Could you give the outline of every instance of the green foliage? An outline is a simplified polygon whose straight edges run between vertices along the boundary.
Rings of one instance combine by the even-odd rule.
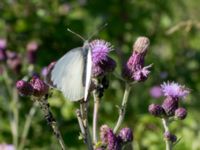
[[[185,85],[191,89],[191,95],[184,103],[188,109],[188,117],[182,122],[176,122],[172,128],[182,140],[175,146],[175,150],[200,149],[200,140],[199,113],[200,102],[198,101],[200,88],[200,80],[199,76],[200,64],[200,24],[199,5],[198,1],[193,0],[189,1],[183,1],[179,0],[175,1],[159,0],[148,1],[142,0],[138,1],[130,0],[109,0],[105,1],[101,0],[80,0],[76,1],[54,0],[21,0],[17,1],[11,0],[0,0],[0,37],[8,39],[8,49],[19,52],[26,63],[26,45],[29,41],[36,40],[39,44],[39,48],[35,71],[40,72],[42,68],[51,62],[58,59],[69,50],[82,45],[82,41],[78,38],[67,31],[67,27],[87,38],[102,25],[108,22],[108,26],[96,36],[111,42],[114,46],[115,50],[111,52],[111,57],[117,61],[117,68],[116,72],[120,74],[122,64],[125,62],[132,52],[132,44],[137,37],[143,35],[149,37],[151,42],[151,46],[146,58],[146,64],[153,63],[153,68],[149,78],[145,83],[138,84],[134,87],[130,96],[125,120],[123,126],[128,126],[134,129],[134,148],[140,150],[156,150],[164,149],[163,131],[160,120],[152,117],[148,114],[148,104],[157,101],[150,96],[149,91],[152,86],[161,84],[164,81],[173,80]],[[83,143],[78,139],[79,133],[79,127],[75,115],[75,111],[78,105],[64,100],[60,93],[53,91],[53,95],[50,100],[50,104],[53,112],[57,120],[67,146],[71,149],[86,149]],[[113,128],[117,118],[118,109],[115,106],[120,104],[123,95],[124,83],[119,80],[113,75],[110,75],[110,87],[106,92],[101,103],[99,124],[108,124]],[[32,124],[26,142],[26,148],[35,150],[58,149],[58,144],[44,120],[40,110],[38,110],[32,121]],[[12,109],[13,106],[8,105],[9,99],[4,99],[7,97],[6,88],[3,81],[0,76],[0,143],[12,143],[12,137],[10,133],[8,110]],[[25,118],[32,104],[29,99],[20,97],[20,124],[19,131],[22,131]],[[13,82],[22,77],[22,75],[11,75]],[[92,115],[90,113],[90,123]]]

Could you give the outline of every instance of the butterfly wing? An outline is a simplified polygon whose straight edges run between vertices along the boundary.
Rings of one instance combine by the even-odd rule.
[[[92,70],[92,56],[90,47],[89,47],[87,55],[87,59],[86,64],[87,64],[86,69],[85,84],[84,101],[85,100],[86,102],[88,95],[91,82]]]
[[[79,47],[71,50],[67,53],[59,60],[58,60],[53,69],[51,75],[51,80],[52,80],[54,85],[60,90],[61,90],[66,98],[72,101],[77,101],[83,98],[85,89],[83,85],[82,74],[83,76],[84,66],[84,60],[81,47]]]

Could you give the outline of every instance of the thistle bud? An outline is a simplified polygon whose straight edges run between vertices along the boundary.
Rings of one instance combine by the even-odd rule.
[[[15,52],[10,51],[6,51],[7,59],[7,61],[8,67],[16,73],[19,73],[20,71],[22,66],[20,56]]]
[[[127,142],[132,142],[133,140],[133,133],[131,129],[129,128],[124,128],[120,130],[119,134],[119,138],[120,138],[122,142],[126,143]]]
[[[32,86],[34,91],[33,94],[35,97],[39,97],[43,96],[48,93],[48,90],[49,88],[47,84],[39,78],[37,77],[33,77],[30,82],[30,83]]]
[[[29,96],[33,94],[33,88],[30,83],[27,82],[23,80],[20,80],[16,82],[16,87],[20,95],[25,96]]]
[[[152,104],[148,106],[150,107],[148,109],[150,114],[151,114],[157,117],[161,117],[165,114],[164,111],[164,110],[160,105],[156,104]]]
[[[167,130],[164,134],[164,138],[167,139],[167,140],[172,142],[173,143],[177,141],[177,139],[176,135],[172,134],[168,131]]]
[[[187,114],[187,112],[185,108],[179,108],[175,110],[175,117],[178,119],[182,120],[186,118]]]
[[[27,55],[28,61],[30,64],[34,64],[36,62],[37,54],[38,47],[38,43],[34,41],[33,41],[27,44]]]
[[[173,116],[175,112],[175,111],[178,107],[178,99],[173,98],[171,97],[167,97],[164,101],[162,105],[163,108],[165,112],[168,116]]]

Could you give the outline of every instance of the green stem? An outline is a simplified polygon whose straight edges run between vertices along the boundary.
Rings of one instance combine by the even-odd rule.
[[[24,127],[22,134],[22,136],[19,146],[18,150],[23,150],[25,145],[26,139],[30,128],[31,122],[33,118],[33,117],[35,114],[38,107],[38,103],[34,102],[34,103],[30,110],[28,115],[27,115]]]
[[[130,94],[131,86],[130,84],[126,83],[125,91],[124,94],[121,106],[119,110],[119,115],[118,120],[114,128],[114,133],[116,133],[121,125],[124,119],[125,114],[126,110],[126,108],[128,100],[129,94]]]
[[[3,76],[4,80],[8,93],[8,97],[12,100],[11,103],[11,112],[12,112],[9,118],[10,120],[10,124],[12,133],[13,143],[17,149],[18,145],[18,132],[19,116],[18,99],[18,95],[17,91],[15,87],[13,87],[13,81],[9,76],[7,71],[7,67],[4,65],[2,66],[4,71],[3,72]]]
[[[163,118],[162,117],[162,122],[165,132],[169,132],[168,121],[167,119]],[[165,138],[166,148],[166,150],[172,150],[172,146],[173,146],[171,141],[170,141]]]
[[[93,142],[95,146],[98,140],[97,135],[97,127],[98,115],[99,107],[100,99],[97,94],[97,92],[95,89],[93,93],[94,100],[94,104],[93,119]]]

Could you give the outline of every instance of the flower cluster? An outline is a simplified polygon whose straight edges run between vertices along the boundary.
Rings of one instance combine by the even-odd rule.
[[[174,82],[169,82],[165,83],[165,81],[161,86],[161,88],[163,95],[165,98],[162,104],[161,105],[157,104],[153,104],[149,105],[149,112],[154,116],[163,118],[166,122],[169,122],[169,119],[174,120],[178,119],[181,120],[185,119],[187,115],[187,112],[185,108],[179,106],[180,104],[180,100],[186,97],[190,92],[186,87]],[[176,141],[176,136],[171,133],[168,131],[167,130],[164,134],[165,139],[166,139],[172,142],[172,143]]]
[[[92,73],[93,77],[99,77],[104,75],[108,72],[110,72],[114,71],[115,67],[116,67],[116,63],[113,59],[108,56],[108,54],[112,49],[112,47],[110,43],[103,40],[92,40],[94,41],[90,42],[90,46],[92,50],[92,62],[93,60]]]
[[[117,133],[117,135],[113,133],[113,130],[106,125],[102,125],[100,129],[100,134],[102,145],[101,147],[102,150],[107,148],[109,150],[120,150],[123,146],[124,145],[128,143],[128,142],[132,142],[133,140],[133,134],[131,129],[129,128],[122,128],[119,133],[118,135]],[[100,148],[96,148],[99,149],[100,149]]]
[[[143,81],[147,79],[149,72],[150,74],[149,68],[152,66],[150,65],[144,67],[144,59],[148,49],[150,42],[148,38],[146,37],[139,37],[136,41],[133,46],[133,52],[131,56],[128,60],[126,64],[124,66],[122,70],[122,76],[127,80],[132,82],[133,81]]]
[[[31,80],[29,81],[31,82],[23,81],[25,80],[20,80],[16,82],[16,88],[17,88],[20,95],[25,96],[30,96],[32,95],[36,97],[41,97],[48,93],[49,88],[47,84],[38,77],[37,76],[33,76]]]

